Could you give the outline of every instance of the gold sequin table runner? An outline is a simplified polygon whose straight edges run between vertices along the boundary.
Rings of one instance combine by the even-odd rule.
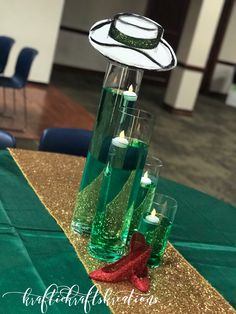
[[[117,297],[127,297],[133,289],[129,282],[123,282],[114,284],[94,282],[103,296],[110,287],[112,290],[109,306],[113,313],[119,314],[166,313],[189,313],[193,314],[198,313],[236,313],[236,312],[216,290],[194,269],[172,245],[168,245],[165,256],[163,265],[159,268],[150,270],[151,288],[148,295],[142,294],[135,289],[133,299],[136,298],[138,302],[117,302]],[[83,170],[84,164],[84,158],[52,153],[38,152],[16,149],[11,149],[10,153],[33,189],[41,201],[63,230],[66,235],[73,246],[79,258],[83,264],[88,273],[103,265],[103,263],[92,258],[88,254],[86,248],[89,239],[75,234],[70,230],[70,225],[76,194]],[[116,301],[112,302],[113,296]]]

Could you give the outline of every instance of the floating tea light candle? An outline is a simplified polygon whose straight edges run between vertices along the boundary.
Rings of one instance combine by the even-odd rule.
[[[157,212],[154,208],[151,213],[146,216],[144,216],[140,222],[138,229],[138,231],[142,233],[145,237],[146,239],[146,241],[148,237],[148,240],[152,239],[153,235],[153,233],[157,228],[160,222],[160,220],[157,216]]]
[[[148,156],[147,160],[146,160],[144,173],[141,179],[139,188],[139,192],[136,199],[134,206],[134,210],[133,214],[130,228],[129,235],[130,239],[132,235],[137,230],[140,223],[143,219],[143,212],[149,213],[152,208],[152,204],[155,192],[157,186],[159,173],[162,166],[161,160],[153,156]]]
[[[127,147],[129,143],[127,139],[125,138],[125,134],[124,130],[120,132],[119,136],[112,139],[112,143],[113,145],[118,147],[121,148],[125,148]]]
[[[144,187],[151,185],[152,181],[151,180],[148,176],[148,172],[147,170],[144,174],[144,175],[141,179],[141,186]]]
[[[137,95],[133,90],[133,88],[132,83],[129,87],[128,91],[124,91],[123,94],[125,100],[130,101],[136,101],[137,99]]]
[[[149,216],[148,214],[145,218],[146,222],[153,224],[158,224],[160,220],[156,215],[157,213],[155,209],[154,208]]]
[[[157,216],[157,212],[154,207],[150,215],[145,216],[144,214],[142,221],[141,219],[138,229],[139,233],[140,232],[145,236],[146,240],[148,239],[150,243],[150,239],[152,239],[153,235],[153,233],[156,229],[158,226],[160,222],[160,220]]]
[[[133,85],[131,84],[128,89],[128,90],[123,92],[123,102],[121,106],[122,107],[123,105],[123,109],[131,108],[135,106],[134,105],[136,101],[138,96],[137,95],[133,90]],[[122,112],[121,120],[120,120],[122,124],[124,122],[125,112]]]

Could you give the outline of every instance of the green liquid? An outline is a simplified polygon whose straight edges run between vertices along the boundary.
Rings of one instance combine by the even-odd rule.
[[[89,250],[90,254],[96,258],[108,261],[114,261],[121,257],[124,253],[129,228],[133,212],[134,204],[139,188],[141,176],[147,153],[147,145],[144,143],[133,139],[126,148],[120,148],[113,145],[110,154],[110,160],[105,170],[104,171],[101,189],[98,201],[98,205],[93,225]]]
[[[104,169],[106,164],[95,157],[94,158],[93,154],[89,151],[87,156],[83,174],[80,185],[80,191],[81,191],[91,183],[101,174]]]
[[[80,233],[90,233],[98,199],[98,194],[93,192],[97,187],[97,182],[94,182],[104,171],[108,158],[109,150],[112,138],[115,136],[115,131],[117,126],[117,122],[120,118],[119,109],[121,106],[132,107],[135,103],[124,100],[123,92],[113,88],[104,88],[102,92],[97,117],[93,135],[85,166],[75,207],[72,223],[73,230]],[[84,189],[84,195],[79,195]],[[86,203],[84,207],[82,206],[81,202]]]
[[[144,186],[140,185],[137,197],[135,202],[133,215],[132,218],[130,227],[129,232],[129,238],[131,238],[133,233],[137,231],[140,221],[142,218],[144,212],[149,211],[149,209],[151,209],[152,204],[155,193],[156,188],[156,184],[153,179],[151,185]]]
[[[119,113],[118,109],[123,103],[123,97],[122,92],[118,93],[116,89],[108,88],[103,88],[100,102],[95,126],[93,136],[90,147],[89,152],[87,159],[80,186],[80,191],[84,189],[88,185],[101,173],[104,168],[107,161],[110,146],[112,138],[114,137],[115,127],[119,117]]]
[[[170,220],[166,217],[160,214],[157,214],[157,217],[160,219],[158,224],[153,224],[149,222],[147,222],[145,218],[143,218],[138,229],[145,237],[146,240],[149,245],[151,245],[152,249],[151,256],[148,262],[149,267],[155,267],[159,266],[160,263],[166,247],[172,224]]]
[[[80,191],[77,195],[71,226],[74,231],[80,233],[85,233],[89,234],[91,232],[91,228],[93,221],[97,205],[99,195],[101,187],[103,172],[104,167],[105,169],[105,164],[94,158],[92,154],[89,152],[87,157],[87,161],[85,167],[85,171],[90,174],[91,183],[85,185],[84,189]],[[91,167],[88,170],[87,167]]]
[[[135,208],[139,207],[142,204],[146,197],[149,191],[150,194],[150,190],[152,192],[156,189],[158,181],[158,177],[148,174],[148,176],[151,180],[152,183],[149,185],[147,185],[145,186],[140,183],[140,186],[138,196],[135,203]]]

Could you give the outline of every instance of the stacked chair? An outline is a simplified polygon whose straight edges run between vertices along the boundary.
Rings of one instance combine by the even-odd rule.
[[[0,150],[8,148],[15,148],[16,146],[16,141],[14,137],[14,136],[9,133],[5,131],[0,130]]]
[[[9,37],[4,36],[0,36],[0,73],[3,73],[5,69],[5,67],[7,63],[9,55],[11,48],[15,41],[15,40]]]
[[[0,76],[0,85],[3,89],[3,110],[0,115],[8,117],[4,115],[6,110],[7,103],[6,101],[5,88],[11,88],[13,92],[13,101],[14,115],[16,112],[16,95],[15,91],[20,89],[23,91],[24,107],[24,119],[25,123],[24,128],[25,129],[27,122],[27,106],[25,85],[26,85],[31,67],[34,59],[38,52],[37,50],[29,47],[24,47],[20,52],[17,59],[13,76],[11,77]],[[13,45],[14,41],[13,39],[2,36],[0,36],[0,71],[4,71],[12,45]]]
[[[62,153],[66,154],[86,157],[88,152],[89,147],[92,136],[92,131],[83,129],[67,128],[48,128],[43,131],[40,141],[39,148],[40,151],[44,151]]]

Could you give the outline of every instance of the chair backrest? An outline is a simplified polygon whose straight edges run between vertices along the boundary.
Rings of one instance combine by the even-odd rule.
[[[9,37],[5,36],[0,36],[0,73],[4,72],[5,67],[7,63],[9,55],[11,48],[15,41],[15,40]]]
[[[16,145],[16,141],[14,136],[9,133],[5,131],[0,130],[0,149],[6,149],[8,147],[14,148]]]
[[[92,131],[83,129],[67,128],[48,128],[43,131],[40,141],[39,148],[40,151],[44,151],[61,153],[86,157],[88,152],[89,147],[92,136]]]
[[[14,77],[17,78],[18,82],[20,82],[21,86],[19,87],[24,87],[27,81],[28,77],[31,67],[33,61],[38,52],[36,49],[25,47],[20,52],[18,56],[15,68],[15,72]]]

